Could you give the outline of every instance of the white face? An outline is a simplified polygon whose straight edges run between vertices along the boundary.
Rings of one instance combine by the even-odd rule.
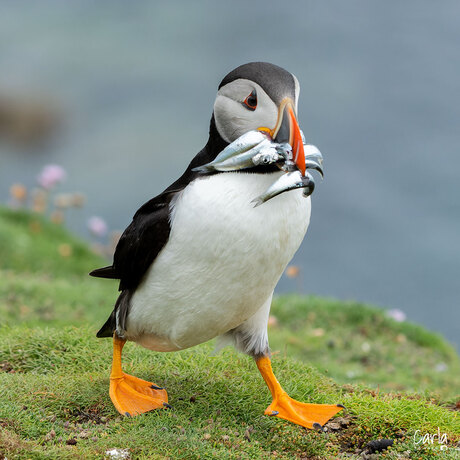
[[[214,106],[214,113],[217,130],[223,139],[227,142],[231,143],[246,132],[264,127],[272,130],[276,124],[278,116],[278,108],[265,92],[259,84],[246,79],[237,79],[224,86],[218,91]],[[252,110],[244,102],[255,89],[257,100],[256,108]]]
[[[239,137],[249,131],[259,129],[262,127],[271,130],[275,128],[278,118],[278,107],[259,84],[247,79],[237,79],[224,86],[218,91],[214,106],[214,113],[217,129],[222,138],[227,142],[231,143]],[[244,103],[247,99],[255,91],[257,102],[256,108],[252,110]],[[295,86],[295,109],[297,114],[297,110],[300,88],[297,78],[293,75]]]

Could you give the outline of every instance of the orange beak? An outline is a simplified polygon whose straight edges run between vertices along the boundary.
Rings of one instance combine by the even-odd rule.
[[[280,105],[276,127],[271,134],[275,142],[282,143],[287,142],[292,146],[293,159],[297,167],[304,176],[305,174],[306,167],[305,160],[305,156],[302,138],[299,126],[295,114],[293,101],[289,98],[285,98]]]

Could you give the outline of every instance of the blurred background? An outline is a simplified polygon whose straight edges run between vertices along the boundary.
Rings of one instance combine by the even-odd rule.
[[[38,3],[0,2],[0,203],[7,203],[14,182],[33,188],[45,164],[61,165],[66,179],[57,190],[82,193],[87,197],[84,208],[66,214],[66,224],[81,237],[89,238],[88,219],[99,215],[111,230],[126,228],[137,208],[175,180],[205,143],[217,85],[226,73],[242,63],[257,60],[273,62],[293,72],[302,84],[298,118],[308,141],[318,146],[325,157],[325,181],[317,181],[310,230],[292,264],[299,269],[281,279],[277,292],[310,293],[377,304],[444,334],[452,343],[460,344],[460,59],[460,3],[454,0],[439,3],[415,0],[387,3],[365,0],[290,1],[270,4],[260,1],[213,2],[83,1],[63,2],[44,0]]]

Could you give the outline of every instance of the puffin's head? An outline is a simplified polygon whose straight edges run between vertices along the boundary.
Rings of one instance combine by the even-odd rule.
[[[259,62],[252,62],[238,67],[225,76],[220,84],[214,106],[214,115],[217,131],[224,141],[231,143],[245,133],[252,130],[260,130],[268,133],[274,141],[280,143],[287,142],[291,144],[293,151],[293,157],[300,171],[305,175],[305,159],[302,139],[296,116],[300,88],[297,78],[292,74],[280,67],[269,63]]]

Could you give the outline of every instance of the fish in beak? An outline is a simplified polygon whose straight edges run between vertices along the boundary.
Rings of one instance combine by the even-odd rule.
[[[285,143],[289,143],[292,148],[293,161],[303,176],[305,176],[306,166],[305,159],[305,155],[302,135],[296,118],[294,101],[290,98],[286,98],[281,102],[278,114],[278,119],[275,128],[271,134],[275,142],[280,144]]]

